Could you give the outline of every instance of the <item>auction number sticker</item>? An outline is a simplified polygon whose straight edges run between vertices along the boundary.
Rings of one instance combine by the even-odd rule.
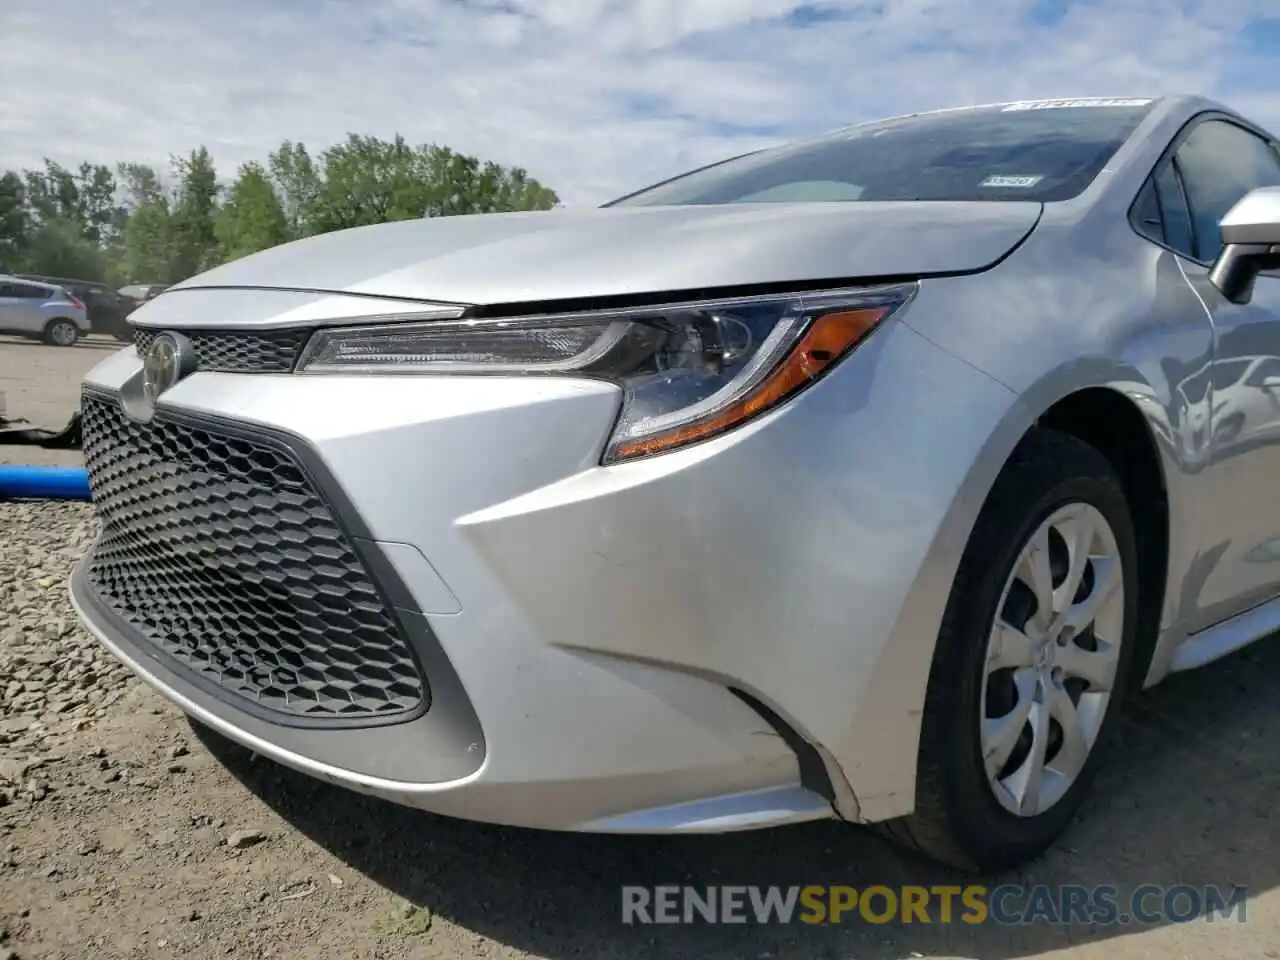
[[[1035,186],[1043,179],[1043,175],[1026,176],[992,175],[981,182],[980,187],[997,188],[1027,188]]]

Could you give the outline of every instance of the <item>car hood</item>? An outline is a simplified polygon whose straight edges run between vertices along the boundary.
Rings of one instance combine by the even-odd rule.
[[[614,208],[444,217],[359,227],[296,241],[221,266],[175,286],[155,302],[182,291],[204,288],[271,288],[475,305],[493,305],[624,297],[658,293],[982,271],[1000,260],[1032,231],[1043,209],[1039,203],[961,202],[856,202]]]

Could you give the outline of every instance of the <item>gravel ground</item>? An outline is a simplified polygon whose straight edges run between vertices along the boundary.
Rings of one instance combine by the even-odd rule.
[[[622,927],[620,884],[921,884],[958,881],[856,829],[830,824],[724,837],[651,840],[563,835],[483,826],[428,816],[329,787],[278,767],[198,728],[127,673],[78,627],[66,596],[65,579],[94,532],[90,510],[81,504],[0,503],[0,958],[247,957],[450,958],[454,957],[633,958],[885,960],[909,957],[1038,958],[1280,958],[1280,822],[1274,812],[1280,792],[1280,646],[1269,642],[1198,673],[1181,676],[1138,701],[1082,819],[1052,854],[1011,881],[1024,883],[1245,885],[1250,891],[1246,922],[1169,924],[1146,928],[906,926],[772,927]],[[41,425],[59,425],[74,406],[74,379],[104,354],[97,350],[34,348],[47,379],[25,393],[49,413]],[[0,381],[24,363],[0,343]],[[30,462],[29,450],[0,447],[0,462]]]

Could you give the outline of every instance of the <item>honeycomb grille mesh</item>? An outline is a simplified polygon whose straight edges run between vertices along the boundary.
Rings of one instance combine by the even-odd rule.
[[[264,332],[226,331],[182,331],[182,335],[192,343],[200,370],[210,372],[254,373],[286,373],[292,371],[309,334],[307,330],[289,330]],[[142,356],[160,331],[134,328],[134,342],[137,355]]]
[[[387,718],[425,708],[428,693],[410,648],[342,529],[292,453],[278,446],[156,416],[145,425],[126,418],[117,403],[86,392],[82,401],[84,454],[102,533],[87,566],[88,581],[100,599],[147,641],[198,676],[269,711],[311,719]]]

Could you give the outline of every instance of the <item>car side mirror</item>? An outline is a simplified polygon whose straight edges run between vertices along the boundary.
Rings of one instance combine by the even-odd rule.
[[[1209,280],[1229,301],[1239,304],[1249,303],[1258,273],[1280,268],[1280,187],[1263,187],[1250,191],[1230,209],[1221,221],[1220,229],[1223,246],[1209,273]]]

